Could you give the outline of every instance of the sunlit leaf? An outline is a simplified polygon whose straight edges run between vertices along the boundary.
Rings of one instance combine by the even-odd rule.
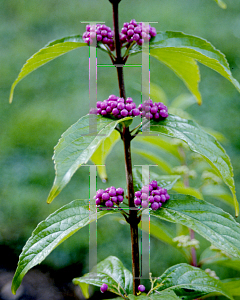
[[[158,291],[167,290],[172,290],[182,299],[194,299],[210,293],[215,293],[223,295],[228,298],[233,300],[232,296],[224,286],[222,282],[210,276],[204,271],[199,268],[194,267],[187,264],[182,263],[171,267],[167,270],[157,279],[156,283],[160,284],[159,288],[155,289]]]
[[[221,8],[226,9],[227,7],[226,3],[222,0],[214,0],[216,3],[217,1],[217,3]]]
[[[132,274],[129,270],[124,267],[122,263],[116,256],[110,256],[96,265],[90,273],[86,274],[82,277],[72,279],[74,284],[84,283],[91,284],[96,286],[101,287],[104,282],[108,285],[108,290],[119,295],[118,286],[122,295],[131,293],[133,290],[132,283],[133,281]]]
[[[120,138],[120,136],[119,132],[115,131],[112,131],[112,132],[107,138],[102,141],[101,142],[98,147],[95,151],[91,157],[91,161],[96,165],[97,165],[97,170],[100,177],[102,181],[106,181],[107,180],[107,176],[105,164],[106,159],[108,155],[111,151],[113,147],[117,142]]]
[[[150,123],[150,131],[157,132],[171,137],[180,139],[186,142],[192,151],[196,152],[204,156],[207,160],[219,174],[223,180],[230,188],[233,195],[233,201],[235,209],[236,215],[238,217],[239,210],[239,206],[238,202],[236,198],[235,186],[233,176],[233,172],[231,162],[228,156],[225,151],[215,138],[204,131],[198,124],[191,120],[183,119],[177,116],[169,115],[165,120],[158,122],[151,120]]]
[[[74,35],[76,36],[72,36],[63,38],[53,41],[49,43],[29,58],[23,66],[18,76],[12,85],[10,95],[9,101],[11,104],[13,97],[13,95],[15,87],[18,83],[21,80],[26,76],[43,65],[56,58],[72,50],[79,48],[79,47],[88,46],[82,39],[83,38],[79,35]]]
[[[184,225],[190,228],[202,236],[209,241],[216,247],[235,257],[240,258],[240,226],[231,215],[225,212],[221,209],[205,201],[197,199],[193,196],[177,194],[170,194],[170,200],[163,204],[162,208],[156,211],[151,210],[149,215],[155,216],[163,220]],[[148,214],[148,209],[142,212]]]
[[[55,147],[53,159],[55,164],[55,179],[53,185],[48,197],[47,202],[49,203],[57,196],[70,180],[74,173],[79,169],[82,164],[87,163],[97,148],[99,147],[100,143],[110,136],[117,124],[124,121],[130,121],[133,119],[128,117],[123,119],[114,120],[100,116],[92,115],[87,115],[81,118],[66,131],[61,137],[58,143]],[[90,122],[93,126],[93,119],[96,116],[96,126],[97,132],[90,133]]]
[[[18,266],[13,279],[12,286],[12,292],[15,294],[25,274],[32,268],[43,261],[56,247],[80,229],[90,223],[90,216],[91,218],[91,222],[95,219],[100,218],[106,214],[111,213],[116,213],[117,211],[113,210],[109,211],[91,212],[89,210],[89,205],[86,205],[89,200],[75,200],[59,209],[38,225],[25,245],[19,258]]]

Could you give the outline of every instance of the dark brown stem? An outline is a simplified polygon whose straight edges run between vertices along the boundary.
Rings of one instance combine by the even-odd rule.
[[[133,284],[133,294],[136,295],[138,291],[138,286],[140,283],[140,272],[139,251],[139,247],[138,226],[140,219],[137,215],[137,210],[129,210],[129,215],[126,219],[130,225],[132,254],[132,262]],[[121,46],[119,38],[118,12],[118,7],[120,0],[108,0],[112,3],[113,9],[113,19],[115,35],[116,55],[115,65],[117,70],[120,97],[124,98],[126,101],[126,95],[124,83],[123,70],[124,61],[121,55]],[[121,136],[124,146],[125,165],[126,177],[128,199],[128,203],[129,207],[135,207],[134,202],[134,191],[132,170],[131,151],[131,147],[130,145],[132,137],[128,127],[123,126],[123,130]]]

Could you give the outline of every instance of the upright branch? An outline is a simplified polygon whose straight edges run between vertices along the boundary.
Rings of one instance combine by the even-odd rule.
[[[140,272],[139,249],[138,225],[140,221],[139,217],[137,215],[137,210],[129,210],[129,216],[127,220],[130,225],[132,254],[132,262],[133,284],[133,292],[135,296],[137,293],[137,289],[140,284]],[[118,7],[120,0],[108,0],[112,3],[113,9],[113,20],[115,36],[116,54],[116,58],[114,62],[116,67],[118,76],[119,92],[120,96],[126,101],[126,96],[124,83],[123,70],[124,61],[121,55],[121,46],[119,36],[118,13]],[[128,196],[128,202],[129,208],[134,208],[134,191],[132,169],[131,153],[131,149],[130,145],[132,137],[128,127],[123,126],[122,138],[124,146],[125,164],[126,177]]]

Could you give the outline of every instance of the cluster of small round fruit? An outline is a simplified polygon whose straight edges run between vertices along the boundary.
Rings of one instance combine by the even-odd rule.
[[[141,112],[141,116],[145,117],[149,120],[153,119],[153,120],[157,121],[162,120],[168,117],[168,108],[163,103],[159,102],[154,102],[150,99],[143,101],[143,104],[139,104],[138,108]]]
[[[96,114],[108,117],[112,116],[119,119],[122,118],[129,116],[134,117],[140,115],[140,111],[136,106],[136,105],[130,97],[127,98],[125,103],[123,98],[118,97],[114,95],[110,95],[106,100],[97,102],[97,108],[94,108],[90,110],[90,114]]]
[[[129,22],[124,23],[123,27],[120,34],[120,40],[123,45],[126,41],[129,45],[130,44],[134,41],[139,45],[143,45],[144,41],[148,41],[152,38],[156,36],[157,33],[155,28],[150,26],[151,25],[148,26],[144,25],[141,21],[138,25],[134,19]]]
[[[161,208],[162,204],[166,202],[166,201],[170,199],[170,197],[167,192],[167,189],[165,189],[159,186],[158,185],[157,181],[153,180],[154,181],[151,181],[149,185],[147,185],[143,186],[141,190],[136,192],[135,193],[134,205],[139,206],[141,205],[144,208],[151,207],[153,211],[154,210]]]
[[[124,23],[121,32],[119,36],[120,40],[122,46],[128,47],[132,42],[136,42],[139,45],[143,45],[144,41],[148,41],[155,37],[157,33],[155,28],[150,26],[151,25],[146,26],[143,22],[137,23],[134,19],[129,22]],[[87,25],[86,30],[83,34],[83,39],[88,45],[92,45],[94,37],[96,41],[108,45],[112,52],[115,48],[114,41],[113,36],[114,38],[114,31],[109,27],[104,24],[98,24],[94,25]]]
[[[114,188],[116,187],[112,186],[108,188],[107,187],[104,191],[103,189],[99,189],[94,197],[96,205],[99,206],[105,206],[110,208],[114,206],[114,204],[118,206],[119,206],[119,204],[123,202],[124,196],[124,189],[120,187],[118,188]]]
[[[88,45],[91,45],[93,43],[93,39],[96,38],[97,42],[101,42],[108,45],[111,51],[112,51],[115,49],[113,37],[114,36],[114,32],[112,31],[110,27],[109,27],[104,24],[97,24],[95,25],[87,25],[86,28],[86,33],[85,31],[82,37],[83,37],[84,42],[88,43]]]

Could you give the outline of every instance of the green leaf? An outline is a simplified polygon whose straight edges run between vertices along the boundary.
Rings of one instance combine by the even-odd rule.
[[[235,206],[233,204],[233,198],[229,191],[230,190],[228,190],[222,186],[218,184],[218,185],[211,184],[209,185],[203,186],[202,192],[204,196],[210,196],[218,199],[231,206]]]
[[[56,172],[54,181],[53,186],[49,194],[47,201],[49,203],[57,196],[70,180],[74,173],[79,169],[82,164],[87,163],[97,148],[99,147],[100,143],[110,136],[117,124],[124,121],[130,121],[133,119],[129,117],[122,119],[118,120],[114,120],[100,116],[92,115],[87,115],[82,117],[65,132],[63,134],[58,143],[55,147],[53,159],[54,159],[55,167]],[[96,117],[97,132],[91,134],[89,133],[90,129],[89,124],[93,122],[92,118]]]
[[[203,199],[203,197],[201,193],[198,189],[191,187],[185,187],[183,182],[178,181],[178,183],[176,183],[173,189],[175,191],[178,193],[182,194],[189,195],[193,196],[199,199]]]
[[[162,187],[168,189],[166,190],[170,190],[176,182],[180,177],[179,175],[160,175],[156,173],[152,172],[150,172],[150,180],[157,180],[158,184]],[[142,175],[144,176],[144,179],[145,183],[148,179],[149,175],[144,169],[142,174],[142,169],[140,168],[133,168],[133,175],[134,189],[136,190],[140,190],[142,187]]]
[[[25,274],[32,268],[43,261],[55,248],[81,228],[90,223],[90,215],[88,201],[90,200],[75,200],[62,207],[47,217],[47,219],[38,224],[38,225],[25,245],[19,258],[18,266],[13,279],[12,286],[12,292],[15,294]],[[108,213],[116,213],[115,209],[110,211],[103,211],[90,213],[92,220],[99,218]]]
[[[199,263],[202,265],[209,264],[215,264],[222,265],[220,266],[231,268],[240,271],[240,259],[236,258],[233,257],[222,251],[218,249],[211,249],[211,247],[209,247],[202,252]]]
[[[119,132],[115,131],[112,131],[112,132],[107,138],[102,141],[101,142],[98,147],[93,154],[91,158],[91,161],[96,165],[103,165],[101,166],[97,166],[98,173],[101,179],[101,180],[105,182],[107,179],[106,167],[104,166],[105,164],[106,159],[108,155],[111,151],[113,147],[120,138],[120,136]]]
[[[148,145],[152,147],[158,148],[167,152],[171,154],[180,160],[181,158],[176,145],[171,144],[170,141],[167,140],[160,136],[151,136],[137,135],[137,137],[133,140],[138,142],[139,141],[144,144]]]
[[[224,55],[207,41],[206,40],[192,35],[188,35],[181,32],[165,31],[167,32],[160,32],[150,41],[150,54],[173,70],[183,81],[187,87],[197,100],[200,105],[201,101],[201,97],[198,88],[198,83],[200,79],[198,65],[197,67],[196,61],[201,63],[214,70],[226,78],[240,91],[240,85],[237,80],[233,77],[227,61]],[[140,53],[142,48],[136,45],[130,51],[131,54]],[[222,1],[221,0],[217,2],[222,5]]]
[[[213,244],[216,247],[235,257],[240,258],[240,226],[231,215],[225,212],[221,209],[203,200],[199,200],[192,196],[177,194],[170,195],[170,200],[165,203],[160,210],[154,211],[150,210],[150,214],[166,221],[175,223],[179,223],[188,227],[198,233]],[[148,209],[142,212],[148,214]]]
[[[233,195],[233,201],[235,209],[236,215],[237,217],[239,213],[239,205],[236,196],[233,174],[232,166],[229,158],[225,151],[215,138],[204,131],[198,124],[191,120],[187,120],[173,115],[169,115],[165,120],[158,122],[150,120],[150,130],[155,132],[155,131],[164,135],[180,139],[186,142],[192,151],[196,152],[204,156],[207,160],[219,174],[223,180],[230,188]]]
[[[49,43],[28,59],[24,65],[23,66],[18,76],[12,85],[10,95],[9,101],[11,104],[13,97],[13,95],[15,87],[18,83],[22,79],[33,71],[50,61],[72,50],[79,48],[79,47],[88,46],[82,39],[83,38],[79,35],[74,35],[76,36],[72,36],[63,38],[53,41]]]
[[[240,278],[231,278],[233,279],[229,279],[223,280],[223,284],[226,290],[228,290],[231,295],[234,296],[240,296]]]
[[[159,294],[155,293],[148,296],[143,295],[137,296],[132,295],[128,295],[128,298],[131,300],[179,300],[180,298],[176,296],[176,294],[172,291],[163,291]]]
[[[177,243],[172,241],[175,236],[172,231],[166,225],[155,218],[151,218],[150,223],[150,235],[172,246],[182,253],[182,255],[189,261],[190,258],[189,255],[188,251],[186,249],[177,247]],[[149,228],[149,222],[147,221],[142,220],[141,222],[142,226],[142,229],[148,232]]]
[[[114,293],[119,295],[123,294],[128,294],[133,292],[132,281],[133,281],[132,274],[129,270],[124,267],[122,263],[116,256],[110,256],[96,265],[90,273],[86,274],[82,277],[72,279],[74,284],[79,284],[83,282],[89,284],[100,287],[105,282],[108,286],[108,290]],[[121,293],[119,294],[118,286]]]
[[[147,160],[152,162],[157,165],[158,165],[158,167],[167,173],[170,174],[172,173],[172,169],[171,167],[166,161],[148,150],[148,152],[147,152],[143,150],[137,149],[139,148],[132,147],[132,151],[133,153],[141,156]]]
[[[90,295],[89,294],[89,285],[85,283],[79,283],[79,285],[81,289],[83,296],[87,299],[89,299]]]
[[[227,7],[227,6],[224,1],[220,0],[214,0],[221,8],[226,9]]]
[[[214,278],[209,276],[206,272],[198,268],[183,263],[171,267],[164,272],[159,278],[156,282],[161,285],[155,290],[159,291],[166,290],[172,290],[182,299],[194,299],[210,293],[217,293],[225,296],[228,298],[233,300],[232,296],[225,288],[222,282]]]

